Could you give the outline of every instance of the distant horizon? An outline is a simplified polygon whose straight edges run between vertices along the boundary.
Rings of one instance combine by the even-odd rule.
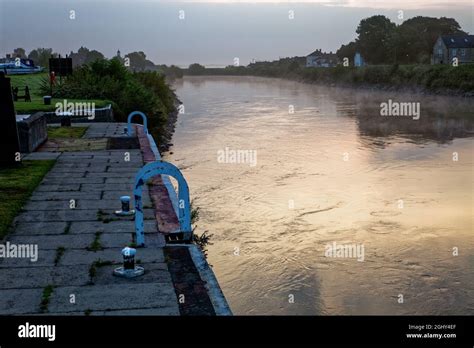
[[[82,46],[101,52],[106,58],[112,58],[119,49],[124,54],[136,51],[143,51],[149,60],[158,65],[162,64],[186,67],[193,63],[217,67],[233,65],[235,57],[240,59],[240,65],[246,65],[253,61],[270,61],[285,57],[305,56],[316,49],[335,52],[342,44],[346,44],[356,37],[355,31],[360,20],[376,14],[384,15],[397,25],[414,16],[447,17],[456,19],[463,30],[472,34],[474,30],[473,7],[465,0],[453,2],[411,1],[379,1],[311,0],[293,2],[261,0],[257,1],[197,0],[166,0],[114,1],[110,0],[92,1],[71,0],[66,3],[53,0],[0,0],[0,54],[4,56],[20,46],[28,52],[40,47],[50,48],[64,56],[72,51],[76,52]],[[30,28],[18,27],[18,22],[31,24]],[[75,11],[76,19],[70,20],[69,14],[71,10]],[[294,18],[289,20],[289,11],[294,11]],[[403,20],[398,19],[399,11],[403,11]],[[180,11],[184,11],[184,19],[179,18]],[[421,9],[410,9],[415,3]],[[369,8],[360,6],[374,6]]]

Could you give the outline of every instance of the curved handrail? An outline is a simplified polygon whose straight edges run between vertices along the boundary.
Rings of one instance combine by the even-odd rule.
[[[142,117],[143,123],[143,127],[146,135],[147,133],[148,135],[147,118],[147,117],[143,112],[139,111],[133,111],[128,115],[127,122],[127,132],[129,136],[132,136],[133,134],[133,130],[131,121],[132,121],[133,116],[138,115]]]
[[[135,178],[134,193],[136,215],[135,216],[135,222],[136,242],[137,246],[145,246],[143,214],[142,189],[144,184],[151,178],[162,174],[174,177],[178,183],[178,218],[180,226],[180,230],[183,234],[183,239],[187,241],[192,240],[191,214],[190,207],[189,189],[186,181],[180,170],[174,165],[170,163],[162,161],[156,161],[147,164],[139,170]]]

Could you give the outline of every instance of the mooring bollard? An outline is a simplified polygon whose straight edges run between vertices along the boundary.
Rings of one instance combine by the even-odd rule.
[[[121,210],[115,212],[116,215],[121,216],[128,216],[133,215],[135,214],[135,210],[130,210],[130,196],[122,196],[120,197],[121,203]]]
[[[123,260],[123,266],[125,270],[135,269],[135,261],[136,249],[135,249],[127,247],[122,250]]]
[[[144,274],[144,268],[136,265],[135,263],[136,249],[128,247],[126,247],[122,250],[123,262],[123,266],[115,269],[113,274],[120,277],[131,278],[136,277]]]

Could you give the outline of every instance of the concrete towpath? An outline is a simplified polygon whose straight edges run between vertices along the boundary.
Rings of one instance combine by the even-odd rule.
[[[132,242],[134,227],[133,219],[114,216],[114,211],[120,209],[119,197],[123,195],[132,196],[134,176],[144,163],[141,149],[113,150],[105,148],[104,138],[123,137],[124,124],[111,123],[103,124],[91,124],[82,140],[86,150],[75,144],[71,151],[63,151],[59,148],[51,149],[58,152],[37,152],[30,155],[26,159],[41,159],[56,158],[56,164],[46,176],[14,222],[14,230],[7,238],[7,242],[17,245],[32,244],[38,246],[38,259],[35,263],[26,258],[6,258],[0,261],[0,314],[107,315],[179,315],[180,311],[175,286],[164,253],[165,242],[162,234],[158,232],[154,206],[149,196],[147,187],[144,187],[144,210],[147,247],[138,249],[136,259],[147,270],[144,276],[132,280],[113,277],[113,269],[122,263],[121,249]]]

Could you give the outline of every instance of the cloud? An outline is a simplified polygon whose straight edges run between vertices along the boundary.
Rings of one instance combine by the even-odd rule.
[[[428,0],[147,0],[150,1],[168,3],[180,3],[178,2],[192,3],[254,3],[258,4],[263,3],[281,3],[285,4],[298,3],[313,3],[333,7],[365,8],[382,9],[397,9],[401,10],[418,9],[435,9],[452,8],[453,6],[468,7],[474,8],[472,0],[442,0],[438,1]]]

